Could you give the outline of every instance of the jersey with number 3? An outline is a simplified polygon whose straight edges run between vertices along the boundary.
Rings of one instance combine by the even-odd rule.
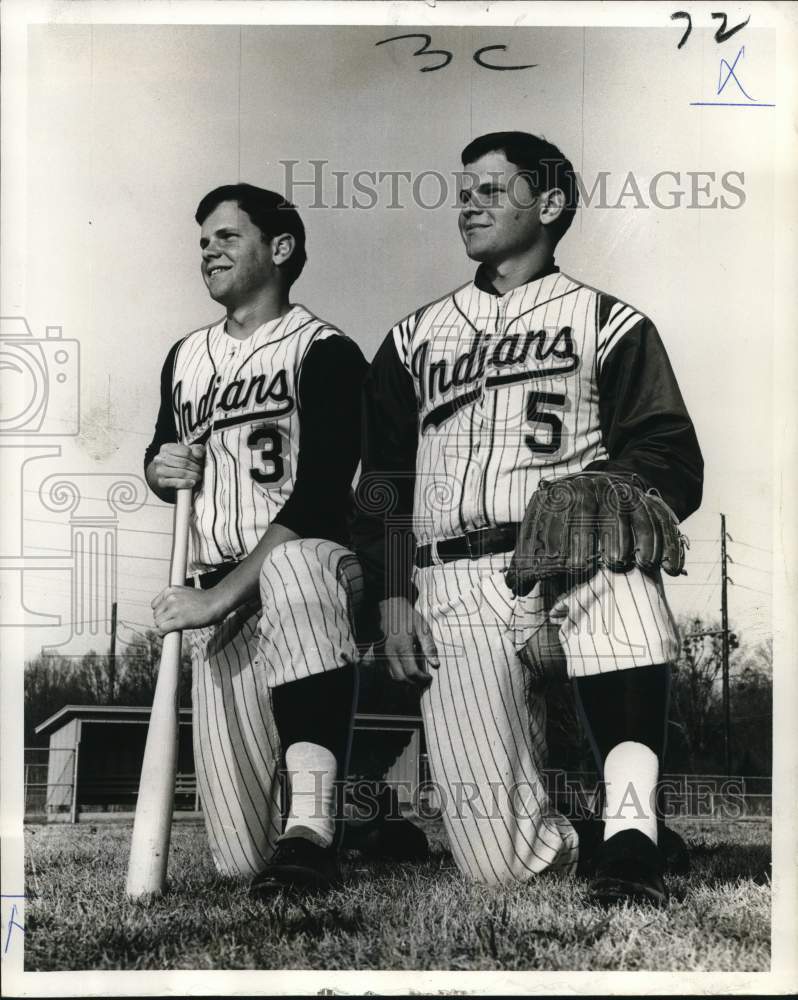
[[[266,323],[245,340],[238,340],[225,333],[225,320],[193,332],[176,345],[166,364],[171,372],[171,407],[177,442],[206,446],[203,479],[193,495],[190,572],[201,572],[244,557],[250,553],[291,497],[296,481],[299,458],[301,409],[299,387],[303,364],[313,346],[330,338],[345,342],[359,355],[358,349],[344,335],[297,304],[284,316]],[[350,482],[354,464],[348,473]]]

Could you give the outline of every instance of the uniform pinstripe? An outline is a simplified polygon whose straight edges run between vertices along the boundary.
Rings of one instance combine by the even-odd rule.
[[[218,871],[230,875],[259,873],[269,859],[280,831],[279,771],[280,749],[268,693],[253,662],[257,653],[260,609],[256,606],[237,610],[220,625],[188,631],[193,667],[192,691],[194,756],[199,790],[211,850]]]
[[[261,642],[258,657],[266,684],[274,687],[356,662],[359,657],[355,634],[355,619],[363,604],[363,577],[356,555],[342,546],[326,540],[302,539],[279,546],[271,551],[264,562],[261,578],[262,615],[260,624]]]
[[[327,540],[302,539],[274,547],[264,561],[260,575],[261,606],[253,605],[236,610],[220,625],[189,631],[193,668],[193,735],[197,777],[212,854],[218,871],[231,875],[261,872],[271,855],[281,828],[279,772],[280,745],[272,713],[270,688],[358,660],[355,630],[363,599],[363,580],[358,560],[348,549]]]
[[[521,286],[498,298],[471,283],[398,323],[392,332],[398,355],[416,383],[422,423],[417,462],[414,533],[419,544],[453,537],[486,525],[521,521],[528,500],[540,481],[579,471],[592,461],[607,457],[599,424],[597,376],[604,358],[625,332],[643,318],[636,310],[618,302],[606,323],[599,329],[598,292],[558,272]],[[543,396],[538,419],[528,416],[530,392]],[[549,419],[562,425],[557,441],[551,436]],[[430,505],[425,492],[436,488],[439,502]],[[448,506],[439,498],[449,496]]]
[[[600,424],[598,379],[604,362],[625,335],[644,319],[636,310],[556,271],[497,297],[471,283],[414,313],[391,330],[396,353],[413,382],[420,413],[412,528],[419,545],[433,543],[433,566],[414,571],[418,609],[431,626],[442,664],[422,701],[431,768],[442,794],[447,831],[459,867],[478,881],[493,884],[528,878],[532,872],[575,865],[578,845],[573,827],[549,805],[540,775],[545,749],[545,703],[525,691],[525,672],[517,653],[548,618],[540,586],[525,598],[514,598],[503,581],[511,553],[443,564],[435,557],[434,544],[488,526],[519,522],[539,482],[582,470],[591,462],[608,457]],[[679,649],[676,629],[660,582],[635,570],[625,575],[603,572],[563,594],[548,613],[550,622],[557,625],[571,677],[671,661]],[[516,799],[517,789],[524,789],[523,809]]]
[[[328,541],[305,539],[272,548],[260,572],[263,609],[255,603],[235,610],[220,624],[187,631],[192,659],[193,736],[198,785],[212,854],[218,871],[231,875],[259,873],[267,864],[281,830],[279,766],[281,754],[269,688],[357,659],[349,613],[363,598],[358,563],[349,551]],[[296,474],[299,444],[298,388],[303,359],[314,342],[340,333],[297,304],[283,317],[265,324],[242,342],[225,334],[224,320],[190,334],[178,345],[171,384],[174,416],[180,442],[206,444],[204,477],[194,496],[191,526],[189,572],[195,577],[248,556],[291,494]],[[309,643],[313,635],[326,636],[325,645]]]
[[[522,880],[547,868],[572,868],[577,861],[578,840],[570,823],[551,808],[540,774],[545,748],[545,700],[539,699],[527,708],[526,671],[517,656],[506,622],[511,609],[497,587],[497,570],[503,559],[494,556],[474,561],[458,561],[416,573],[419,590],[418,607],[432,629],[441,664],[422,699],[422,711],[432,774],[440,793],[447,834],[458,866],[474,879],[491,885]]]
[[[265,324],[243,342],[225,334],[225,320],[190,334],[180,345],[174,363],[173,406],[181,444],[205,443],[206,459],[203,481],[195,494],[191,526],[191,572],[202,572],[231,560],[239,560],[252,550],[292,491],[298,456],[299,439],[298,380],[303,359],[314,342],[340,333],[297,304],[283,317]]]

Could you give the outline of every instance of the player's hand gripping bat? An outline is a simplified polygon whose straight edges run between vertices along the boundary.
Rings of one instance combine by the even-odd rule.
[[[128,866],[126,890],[129,896],[135,898],[157,895],[162,893],[165,883],[171,829],[178,751],[179,711],[179,691],[182,633],[174,630],[164,637],[141,774]],[[184,585],[185,578],[192,490],[188,488],[176,491],[176,500],[170,573],[170,586]]]

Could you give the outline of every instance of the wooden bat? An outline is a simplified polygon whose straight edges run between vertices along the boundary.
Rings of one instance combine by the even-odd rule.
[[[172,819],[178,752],[179,712],[179,691],[182,633],[175,630],[164,637],[158,674],[148,730],[134,821],[127,875],[126,891],[129,897],[136,898],[161,894],[165,884]],[[192,496],[192,489],[177,490],[169,581],[171,586],[184,586],[187,560],[188,533]]]

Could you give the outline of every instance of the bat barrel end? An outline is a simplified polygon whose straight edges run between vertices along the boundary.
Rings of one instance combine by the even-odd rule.
[[[152,881],[144,880],[129,873],[125,890],[128,899],[136,901],[141,901],[145,902],[162,896],[164,891],[164,884]]]

